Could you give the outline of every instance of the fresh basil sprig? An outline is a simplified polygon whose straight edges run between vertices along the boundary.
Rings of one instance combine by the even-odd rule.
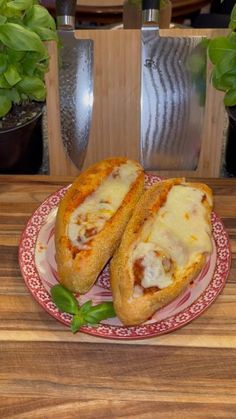
[[[91,325],[98,324],[99,322],[108,318],[115,317],[116,315],[112,302],[106,302],[98,304],[93,306],[91,300],[87,301],[81,306],[78,305],[78,302],[72,293],[67,289],[63,286],[58,284],[51,288],[51,296],[53,301],[60,311],[66,312],[72,314],[73,318],[71,324],[71,329],[74,334],[79,330],[81,326],[86,325]]]

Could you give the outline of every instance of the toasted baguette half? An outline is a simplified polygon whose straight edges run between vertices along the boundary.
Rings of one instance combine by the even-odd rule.
[[[136,162],[122,157],[117,158],[110,158],[99,162],[82,173],[77,177],[60,202],[56,218],[55,235],[56,258],[59,280],[68,289],[75,292],[86,293],[95,282],[100,272],[113,254],[119,243],[127,223],[132,214],[133,210],[143,191],[144,183],[144,173],[142,167]]]
[[[139,201],[123,235],[121,243],[114,255],[110,265],[111,285],[113,297],[114,307],[118,316],[124,325],[137,325],[147,320],[158,310],[176,298],[200,272],[212,250],[211,223],[212,199],[212,192],[206,184],[196,183],[189,183],[182,179],[177,178],[163,181],[156,184],[148,189]]]

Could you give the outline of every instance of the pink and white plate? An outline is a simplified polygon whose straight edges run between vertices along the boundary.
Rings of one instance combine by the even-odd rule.
[[[155,313],[151,319],[140,326],[124,327],[117,318],[107,319],[95,327],[91,326],[83,326],[80,330],[85,333],[99,337],[115,339],[139,339],[152,337],[173,331],[185,325],[197,317],[213,302],[224,287],[230,269],[231,255],[228,236],[221,221],[213,211],[212,218],[213,235],[214,241],[212,254],[199,276],[189,286],[184,293],[167,306]],[[53,302],[50,295],[50,288],[58,282],[57,269],[55,259],[54,232],[55,218],[59,201],[65,193],[68,186],[61,189],[46,199],[33,214],[28,222],[22,235],[19,250],[19,262],[23,278],[29,290],[36,301],[51,315],[65,325],[70,326],[71,320],[71,315],[59,311]],[[111,301],[112,297],[109,284],[109,265],[107,265],[101,273],[92,289],[86,295],[75,295],[81,305],[88,300],[92,300],[95,305],[103,301]],[[150,186],[156,182],[160,181],[159,177],[152,175],[146,175],[146,187]]]

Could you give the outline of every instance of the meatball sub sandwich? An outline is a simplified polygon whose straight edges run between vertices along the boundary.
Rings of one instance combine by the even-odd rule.
[[[144,173],[142,168],[137,162],[124,158],[109,158],[98,163],[86,170],[77,177],[60,202],[57,214],[55,232],[56,259],[60,282],[71,291],[83,293],[87,292],[96,280],[99,274],[118,246],[128,221],[138,200],[143,192],[144,182]]]
[[[115,253],[111,262],[111,284],[113,296],[114,307],[118,316],[124,325],[134,325],[139,324],[147,320],[159,309],[177,297],[200,272],[206,262],[207,257],[212,251],[211,224],[212,198],[212,192],[205,184],[197,183],[189,183],[182,179],[170,179],[158,183],[147,190],[140,199],[122,237],[121,244]]]

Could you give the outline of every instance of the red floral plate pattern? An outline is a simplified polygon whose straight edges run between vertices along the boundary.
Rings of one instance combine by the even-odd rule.
[[[107,319],[95,327],[91,326],[83,326],[80,330],[88,334],[105,338],[118,339],[141,339],[155,336],[170,332],[183,326],[198,316],[213,302],[224,287],[230,269],[231,255],[228,236],[221,221],[213,211],[212,218],[213,236],[214,240],[213,247],[213,252],[200,274],[182,295],[162,309],[157,311],[150,320],[139,326],[124,327],[117,318]],[[61,189],[46,199],[33,214],[27,224],[22,234],[19,249],[19,262],[23,278],[34,299],[52,316],[64,324],[70,327],[71,315],[59,311],[53,302],[50,295],[50,288],[58,282],[57,269],[55,259],[54,232],[55,218],[59,201],[65,193],[68,186]],[[102,301],[111,301],[112,297],[109,284],[109,266],[107,265],[98,278],[95,284],[89,292],[82,296],[78,294],[76,296],[80,304],[90,299],[96,304]],[[147,187],[159,181],[159,177],[152,175],[146,175],[145,183]]]

